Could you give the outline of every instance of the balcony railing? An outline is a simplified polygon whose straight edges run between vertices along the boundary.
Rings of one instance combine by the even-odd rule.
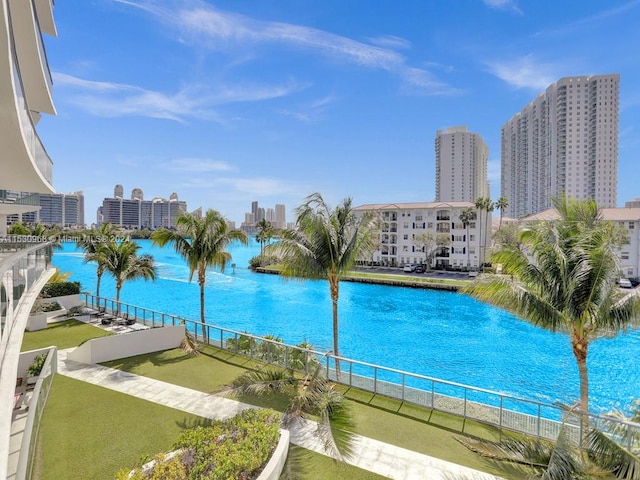
[[[11,68],[16,91],[15,92],[18,105],[18,113],[24,137],[24,142],[36,165],[41,174],[49,184],[52,184],[52,179],[53,163],[42,143],[37,133],[31,118],[26,100],[18,67],[17,56],[13,42],[11,43]]]
[[[581,427],[583,423],[575,415],[567,420],[567,412],[562,407],[488,390],[346,358],[333,356],[329,353],[289,345],[261,337],[146,309],[86,294],[85,305],[94,308],[104,307],[113,312],[125,312],[140,322],[153,327],[184,324],[198,339],[215,347],[228,350],[279,367],[307,373],[321,365],[328,378],[341,384],[435,410],[441,411],[501,428],[555,441],[563,425],[563,417],[571,440],[577,443],[582,437]],[[617,438],[627,448],[638,448],[640,441],[640,424],[618,420],[614,418],[584,414],[595,424],[601,425],[605,428],[615,425],[625,432]]]

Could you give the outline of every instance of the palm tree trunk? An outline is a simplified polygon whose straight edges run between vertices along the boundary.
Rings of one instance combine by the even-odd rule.
[[[100,287],[102,274],[103,274],[101,270],[99,269],[98,268],[97,275],[97,280],[96,293],[96,297],[100,298]]]
[[[467,232],[467,236],[466,234],[467,240],[467,268],[471,267],[470,266],[470,248],[469,229],[469,224],[467,224],[467,229],[466,227]]]
[[[578,365],[580,381],[580,409],[582,413],[588,413],[589,409],[588,403],[589,399],[589,392],[588,394],[589,385],[587,367],[587,361],[588,343],[584,337],[581,337],[574,334],[572,338],[572,349]],[[585,415],[581,415],[581,440],[584,441],[587,434],[588,419]]]
[[[333,323],[333,355],[336,357],[339,356],[338,341],[339,333],[338,328],[339,324],[338,319],[338,309],[339,287],[339,279],[336,273],[329,273],[329,279],[332,303]],[[339,383],[340,380],[340,371],[339,360],[335,357],[336,378]]]
[[[116,303],[116,316],[120,315],[119,314],[120,308],[119,304],[120,292],[122,287],[122,283],[121,281],[117,281],[116,284],[116,299],[115,297]]]
[[[204,343],[208,343],[207,336],[207,330],[205,326],[205,293],[206,275],[205,271],[206,267],[200,266],[198,273],[198,281],[200,288],[200,317],[202,325],[202,331],[203,339]],[[196,333],[197,336],[197,330]]]

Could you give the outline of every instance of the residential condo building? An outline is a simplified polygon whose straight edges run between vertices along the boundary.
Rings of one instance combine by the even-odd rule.
[[[619,102],[619,74],[565,77],[553,84],[515,115],[502,127],[501,150],[501,195],[507,198],[510,203],[504,215],[517,218],[543,211],[552,207],[552,199],[564,195],[578,199],[594,199],[600,208],[616,207],[617,197],[618,130]]]
[[[480,268],[487,254],[491,232],[491,218],[487,213],[476,210],[473,202],[424,202],[422,203],[370,204],[358,206],[353,210],[358,214],[370,213],[379,218],[380,229],[375,233],[376,247],[369,258],[362,261],[382,266],[400,267],[406,264],[422,264],[429,262],[431,267],[444,269],[475,270]],[[473,208],[476,216],[465,226],[460,219],[461,212],[467,208]]]
[[[620,268],[620,276],[627,278],[635,278],[640,277],[640,206],[626,206],[628,207],[610,208],[604,208],[600,209],[601,217],[603,220],[612,222],[624,231],[628,233],[628,241],[620,248],[618,252]],[[553,208],[525,218],[521,221],[528,222],[542,220],[557,220],[561,217],[558,212]]]
[[[21,221],[27,224],[33,224],[40,223],[44,225],[51,226],[55,225],[64,228],[82,228],[85,226],[84,207],[84,196],[82,191],[65,194],[61,193],[49,194],[39,194],[39,201],[40,208],[38,211],[26,213],[22,215]]]
[[[55,194],[52,182],[53,163],[39,137],[36,128],[42,113],[56,114],[52,96],[52,80],[43,42],[43,33],[52,36],[57,34],[53,16],[54,1],[46,0],[0,1],[0,128],[0,250],[0,478],[29,478],[36,444],[36,433],[50,384],[57,367],[55,347],[48,356],[42,375],[47,381],[40,379],[35,389],[28,393],[29,403],[25,405],[25,387],[16,379],[26,377],[27,368],[39,351],[21,352],[21,347],[30,312],[42,287],[55,271],[51,264],[52,246],[38,237],[16,238],[7,235],[7,218],[40,210],[40,194]]]
[[[479,197],[490,197],[487,176],[488,148],[481,135],[469,132],[467,126],[459,126],[437,131],[435,142],[435,185],[436,191],[435,202],[474,202]]]
[[[110,223],[124,228],[139,229],[175,228],[177,220],[183,213],[187,212],[187,205],[185,201],[179,200],[176,193],[171,194],[169,200],[157,197],[152,200],[144,200],[143,190],[137,188],[133,188],[130,200],[121,197],[105,198],[102,205],[98,210],[97,223]],[[122,193],[122,185],[115,185],[114,194]]]

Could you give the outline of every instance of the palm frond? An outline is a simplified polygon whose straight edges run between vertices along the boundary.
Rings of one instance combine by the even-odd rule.
[[[610,472],[615,478],[629,480],[640,480],[640,457],[637,451],[633,451],[625,447],[617,439],[623,441],[626,439],[627,429],[621,432],[614,432],[607,433],[599,429],[592,428],[587,437],[589,459],[594,463],[604,470]],[[625,436],[620,437],[621,433]]]
[[[295,386],[297,381],[291,372],[276,368],[266,367],[261,369],[248,371],[236,379],[229,385],[224,387],[217,392],[223,395],[236,397],[244,395],[260,395],[280,393],[290,389]]]

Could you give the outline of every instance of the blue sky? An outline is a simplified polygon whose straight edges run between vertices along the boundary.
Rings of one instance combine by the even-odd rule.
[[[137,186],[150,198],[177,192],[190,208],[215,208],[239,224],[255,199],[265,208],[284,202],[289,213],[311,192],[320,192],[331,205],[350,195],[355,204],[434,201],[434,139],[436,130],[461,124],[482,135],[489,146],[489,173],[494,200],[500,195],[500,126],[562,76],[621,73],[618,205],[640,195],[638,167],[634,164],[640,144],[640,27],[640,1],[462,0],[243,0],[155,0],[68,0],[54,5],[58,38],[45,38],[49,63],[54,77],[54,99],[59,115],[42,117],[38,131],[54,163],[54,185],[58,192],[85,191],[87,223],[95,222],[95,210],[119,182],[127,195]]]

